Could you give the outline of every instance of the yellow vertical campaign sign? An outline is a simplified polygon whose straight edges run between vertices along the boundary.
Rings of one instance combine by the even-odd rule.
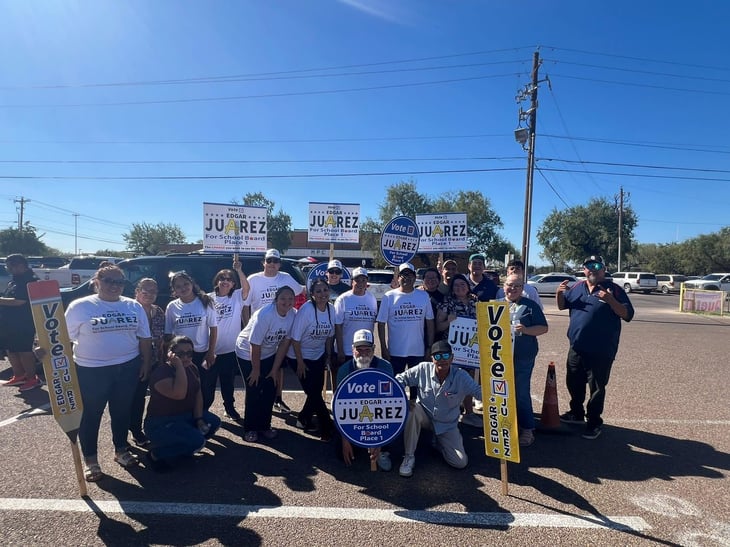
[[[71,441],[73,456],[82,497],[86,494],[86,486],[83,475],[77,441],[83,406],[76,371],[72,358],[72,348],[67,329],[58,282],[53,280],[28,283],[28,292],[39,346],[45,350],[42,360],[53,413],[55,419]]]
[[[509,307],[508,302],[486,302],[477,304],[477,323],[480,354],[480,370],[485,424],[484,431],[486,455],[519,464],[520,459],[516,405],[516,393]]]

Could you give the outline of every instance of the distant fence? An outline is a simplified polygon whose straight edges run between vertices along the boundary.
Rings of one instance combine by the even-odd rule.
[[[679,311],[717,315],[722,315],[730,313],[730,292],[710,290],[691,289],[685,288],[683,283],[680,293]]]

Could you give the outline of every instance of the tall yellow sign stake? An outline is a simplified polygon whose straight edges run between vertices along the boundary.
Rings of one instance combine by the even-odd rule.
[[[36,331],[40,347],[45,350],[42,360],[54,417],[70,441],[81,496],[87,496],[86,483],[84,479],[80,453],[77,440],[83,407],[75,366],[72,357],[72,348],[67,329],[58,283],[54,280],[28,283],[28,292]]]
[[[484,431],[486,455],[501,460],[500,469],[503,495],[508,495],[508,484],[507,461],[520,462],[516,405],[516,392],[509,306],[508,302],[486,302],[477,304],[477,324],[480,354],[480,372],[484,413]]]

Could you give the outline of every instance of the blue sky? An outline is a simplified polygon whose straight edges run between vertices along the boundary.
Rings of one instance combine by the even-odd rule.
[[[530,262],[541,263],[534,234],[551,209],[584,204],[593,197],[614,197],[622,185],[640,219],[635,235],[639,242],[668,243],[715,231],[728,223],[730,150],[728,138],[730,79],[726,34],[730,5],[724,2],[522,2],[406,0],[150,1],[127,0],[18,2],[1,0],[0,72],[0,227],[17,226],[19,198],[29,199],[24,213],[50,246],[69,252],[125,248],[121,235],[134,223],[179,223],[191,241],[202,239],[202,203],[238,200],[247,192],[262,192],[293,216],[294,228],[305,228],[309,201],[360,203],[363,216],[374,216],[388,186],[412,178],[421,192],[434,196],[446,190],[475,189],[485,193],[504,222],[503,235],[519,249],[522,241],[526,154],[514,140],[519,108],[514,95],[529,82],[532,57],[538,46],[543,63],[539,72],[551,82],[540,84]]]

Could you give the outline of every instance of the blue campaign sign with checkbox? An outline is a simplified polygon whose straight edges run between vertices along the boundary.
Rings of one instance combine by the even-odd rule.
[[[391,376],[380,370],[367,368],[355,371],[346,377],[337,388],[332,403],[332,407],[335,423],[340,433],[354,445],[366,448],[375,448],[388,444],[402,432],[407,417],[409,402],[402,386]]]
[[[415,255],[419,247],[420,238],[418,226],[414,220],[409,217],[403,216],[399,216],[390,220],[383,229],[381,235],[381,252],[384,259],[392,266],[398,266],[411,260]]]

